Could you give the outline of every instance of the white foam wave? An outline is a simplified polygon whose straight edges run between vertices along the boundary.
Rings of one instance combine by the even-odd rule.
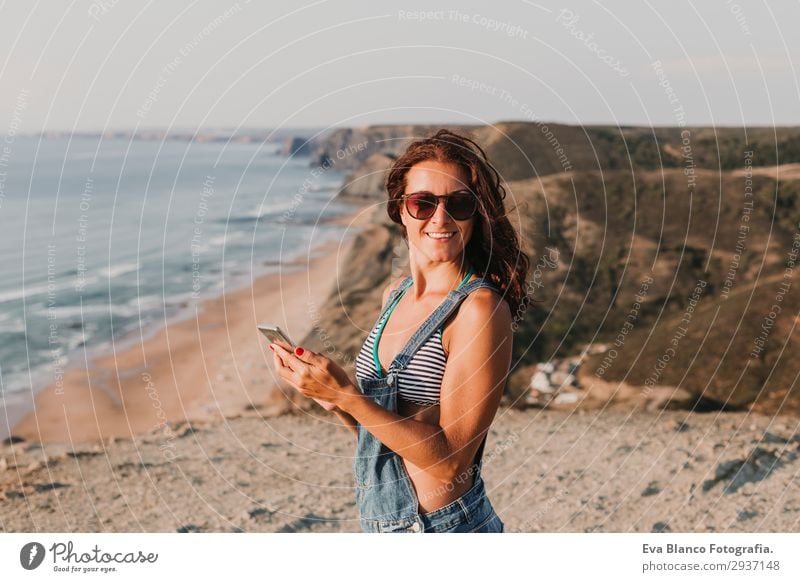
[[[99,273],[107,278],[111,278],[130,272],[138,270],[141,266],[140,262],[136,261],[134,262],[123,263],[105,268],[99,269]]]
[[[53,283],[52,286],[45,282],[39,284],[26,286],[25,288],[20,288],[8,290],[0,292],[0,303],[16,300],[23,298],[29,298],[48,293],[49,291],[56,292],[66,289],[75,288],[78,284],[78,280],[74,275],[72,276],[59,278],[60,283]],[[99,279],[96,277],[87,277],[81,281],[81,286],[84,287],[96,283]]]

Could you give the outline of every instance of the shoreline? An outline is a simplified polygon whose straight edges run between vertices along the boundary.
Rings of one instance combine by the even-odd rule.
[[[279,324],[296,342],[308,336],[314,325],[308,306],[323,304],[339,276],[330,259],[348,251],[369,212],[367,205],[354,205],[352,211],[319,222],[348,227],[342,238],[307,248],[306,258],[277,265],[278,271],[257,276],[252,283],[200,301],[190,310],[143,334],[143,341],[134,333],[101,352],[84,356],[84,363],[66,367],[60,384],[53,380],[34,393],[22,393],[4,406],[9,433],[1,438],[21,437],[27,442],[66,443],[94,443],[109,439],[129,439],[182,422],[205,422],[220,421],[254,409],[266,416],[277,416],[297,405],[293,393],[289,398],[281,391],[271,368],[271,358],[264,354],[263,339],[256,329],[256,323],[267,321]]]

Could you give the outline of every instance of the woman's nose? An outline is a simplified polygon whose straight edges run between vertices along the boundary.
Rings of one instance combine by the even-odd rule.
[[[447,223],[453,220],[451,216],[447,213],[446,208],[445,199],[439,199],[434,214],[432,218],[436,223]]]

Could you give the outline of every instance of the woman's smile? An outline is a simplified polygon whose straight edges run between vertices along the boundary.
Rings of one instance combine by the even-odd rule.
[[[454,231],[447,232],[428,232],[426,233],[428,237],[438,242],[448,242],[457,233]]]

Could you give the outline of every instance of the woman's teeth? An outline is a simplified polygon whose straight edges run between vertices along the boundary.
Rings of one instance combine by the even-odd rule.
[[[448,239],[450,238],[455,234],[451,232],[449,233],[432,233],[428,232],[430,233],[425,233],[430,237],[436,239]]]

